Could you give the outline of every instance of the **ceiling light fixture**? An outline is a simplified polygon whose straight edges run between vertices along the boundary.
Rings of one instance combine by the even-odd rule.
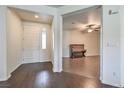
[[[39,17],[36,13],[34,16],[35,18],[39,18]]]
[[[89,33],[93,31],[92,29],[88,29],[88,31]]]

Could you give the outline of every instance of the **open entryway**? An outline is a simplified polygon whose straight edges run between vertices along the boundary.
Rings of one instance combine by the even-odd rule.
[[[86,77],[91,78],[100,79],[100,50],[101,42],[100,44],[101,37],[100,39],[101,31],[101,6],[96,6],[82,10],[73,12],[74,13],[65,14],[63,17],[63,54],[63,71],[75,74]]]
[[[52,26],[53,16],[45,14],[41,14],[37,12],[23,10],[21,9],[13,8],[9,7],[7,10],[7,25],[8,29],[7,36],[7,45],[9,46],[8,51],[8,63],[7,63],[9,68],[8,69],[8,75],[9,75],[19,67],[23,64],[26,64],[33,63],[34,65],[39,63],[39,65],[45,64],[51,64],[47,66],[52,70],[53,64],[52,65],[53,53],[53,37]],[[43,65],[44,67],[40,67],[42,68],[44,68],[46,67]]]

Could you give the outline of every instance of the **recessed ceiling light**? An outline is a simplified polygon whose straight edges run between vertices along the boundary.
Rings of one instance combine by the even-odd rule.
[[[89,34],[91,31],[92,33],[92,29],[88,29]]]
[[[39,17],[36,13],[34,16],[35,18],[39,18]]]

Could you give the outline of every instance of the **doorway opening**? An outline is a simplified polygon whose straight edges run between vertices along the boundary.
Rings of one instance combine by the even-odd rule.
[[[8,64],[8,75],[10,74],[18,67],[22,64],[33,63],[37,63],[41,64],[42,62],[46,64],[46,63],[50,64],[50,69],[52,70],[53,48],[53,35],[52,26],[53,16],[45,14],[43,14],[32,11],[23,10],[15,8],[9,7],[7,10],[7,45],[8,49],[7,53],[8,59],[9,60],[7,64]]]
[[[63,71],[79,75],[90,78],[95,78],[100,79],[101,69],[102,69],[100,65],[101,65],[101,56],[102,39],[101,22],[102,7],[100,6],[95,6],[93,7],[71,13],[63,15],[63,41],[62,51],[63,63]]]

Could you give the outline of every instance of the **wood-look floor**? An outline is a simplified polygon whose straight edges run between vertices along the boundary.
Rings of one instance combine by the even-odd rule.
[[[71,59],[73,58],[63,58],[63,66],[64,72],[67,72],[83,76],[91,78],[94,78],[99,79],[100,75],[100,56],[88,56],[90,57],[76,58]]]
[[[107,87],[113,87],[111,86],[105,85],[100,83],[100,81],[98,79],[90,78],[79,75],[74,74],[66,72],[57,73],[53,73],[52,70],[52,64],[49,62],[45,62],[47,63],[38,63],[24,64],[20,66],[17,70],[13,72],[11,78],[10,76],[9,80],[2,82],[0,82],[0,87],[3,88],[96,88],[105,87],[109,88]]]

